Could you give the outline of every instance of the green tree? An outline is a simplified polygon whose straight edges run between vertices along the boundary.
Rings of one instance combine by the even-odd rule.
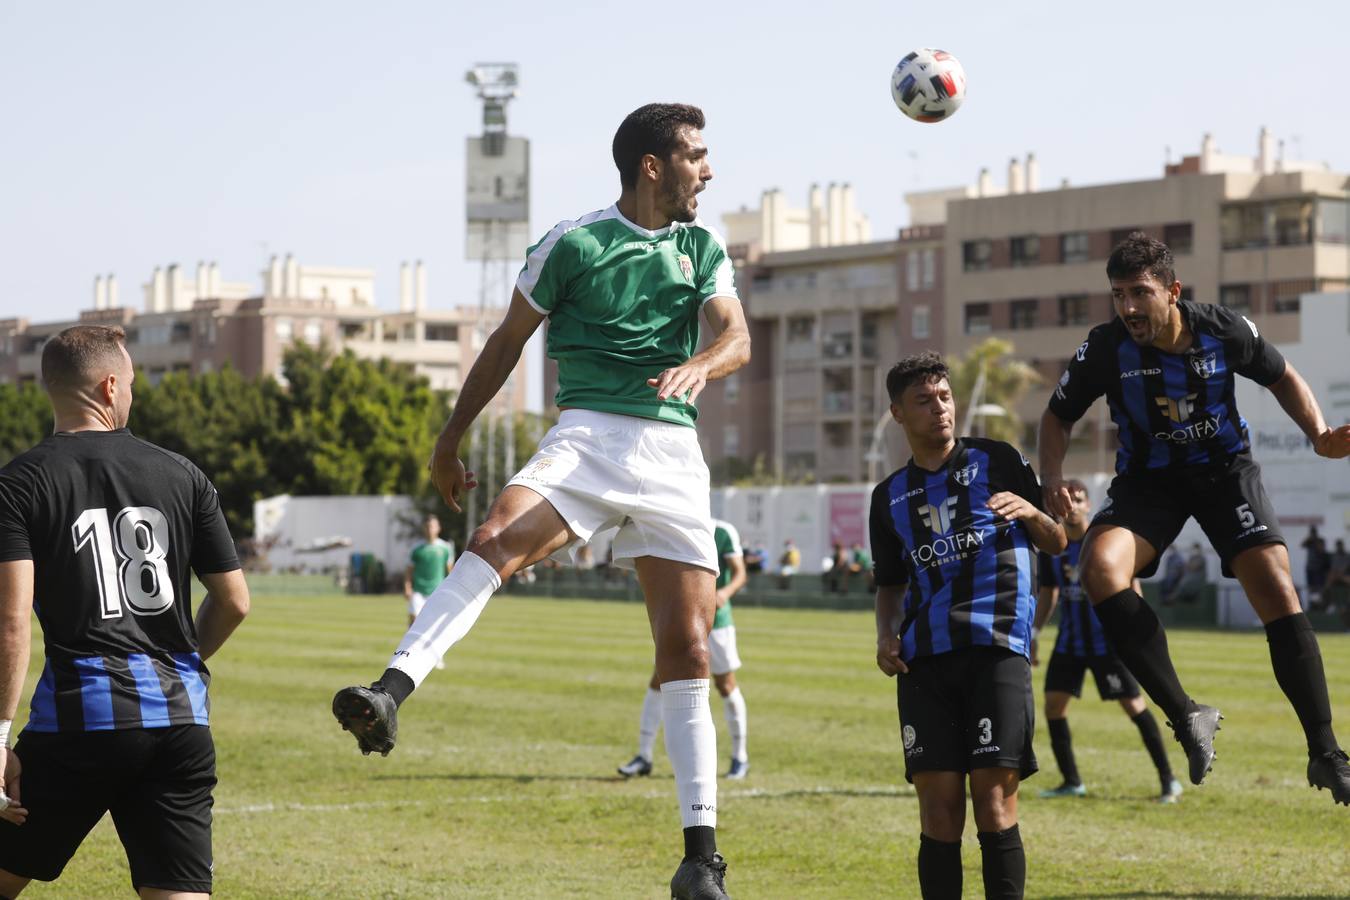
[[[972,419],[972,431],[981,436],[1007,441],[1017,446],[1023,444],[1023,423],[1015,412],[1016,405],[1030,388],[1041,383],[1042,379],[1029,364],[1010,358],[1014,348],[1011,342],[998,338],[989,338],[972,348],[960,359],[949,359],[950,379],[957,404],[957,428],[961,429],[973,402],[1001,407],[1003,414],[977,416]],[[982,389],[978,397],[972,396],[978,384]]]
[[[36,383],[28,382],[20,384],[0,384],[0,467],[32,447],[52,432],[53,418],[49,402],[45,393]]]

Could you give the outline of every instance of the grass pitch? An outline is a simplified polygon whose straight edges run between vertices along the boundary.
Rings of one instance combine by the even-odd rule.
[[[633,754],[639,708],[652,660],[644,610],[630,604],[497,597],[474,629],[401,711],[399,745],[389,758],[362,757],[328,712],[334,690],[378,675],[407,622],[401,597],[255,595],[253,613],[213,664],[213,723],[220,779],[215,810],[215,886],[219,897],[664,898],[681,849],[673,782],[659,742],[655,775],[625,783],[613,770]],[[1153,804],[1157,779],[1135,729],[1116,704],[1097,701],[1091,682],[1069,711],[1087,799],[1042,801],[1034,794],[1059,782],[1043,726],[1035,742],[1043,770],[1025,784],[1020,803],[1030,897],[1345,897],[1350,890],[1350,811],[1307,787],[1302,732],[1273,679],[1262,634],[1171,632],[1171,647],[1188,690],[1225,711],[1214,775],[1171,808]],[[902,773],[893,683],[875,669],[873,627],[869,613],[740,609],[736,614],[749,716],[750,777],[720,786],[719,843],[729,861],[728,890],[736,899],[916,897],[917,805]],[[34,884],[24,897],[131,897],[127,866],[106,816],[55,885]],[[1350,733],[1350,635],[1320,638],[1343,736]],[[973,819],[964,844],[966,897],[982,895]],[[723,772],[728,754],[720,698],[713,697]],[[1184,759],[1169,739],[1174,768],[1184,773]],[[39,637],[27,691],[41,665]]]

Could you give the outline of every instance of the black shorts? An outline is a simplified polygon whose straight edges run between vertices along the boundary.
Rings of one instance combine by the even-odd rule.
[[[1140,696],[1140,686],[1121,660],[1115,654],[1081,657],[1066,653],[1054,652],[1051,657],[1046,670],[1044,690],[1068,693],[1075,697],[1080,697],[1086,671],[1090,669],[1093,673],[1099,695],[1103,701],[1135,698]]]
[[[1092,524],[1123,527],[1148,541],[1156,551],[1154,559],[1136,574],[1147,578],[1156,572],[1164,550],[1173,543],[1188,518],[1195,517],[1221,559],[1223,576],[1232,577],[1231,562],[1239,553],[1254,546],[1286,542],[1278,528],[1277,517],[1262,484],[1259,465],[1246,453],[1231,457],[1226,463],[1146,473],[1116,475],[1109,488],[1107,501],[1094,518]]]
[[[1001,767],[1016,769],[1023,780],[1038,770],[1033,747],[1034,713],[1029,660],[1003,647],[968,647],[933,656],[917,657],[908,663],[909,672],[898,677],[898,701],[907,780],[912,782],[914,773],[928,771],[952,771],[966,773],[978,768]]]
[[[212,791],[216,783],[215,755],[211,733],[207,726],[183,725],[163,728],[61,733],[23,732],[14,750],[22,763],[21,798],[30,815],[22,826],[0,820],[0,868],[16,875],[44,881],[55,880],[104,812],[110,812],[128,858],[133,887],[210,893],[212,885],[211,823]]]

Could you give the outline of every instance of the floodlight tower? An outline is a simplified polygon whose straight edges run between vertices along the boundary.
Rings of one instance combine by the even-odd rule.
[[[486,309],[506,307],[509,303],[513,269],[524,257],[528,245],[529,145],[526,139],[507,135],[507,104],[518,96],[519,70],[515,63],[478,63],[465,74],[466,82],[473,86],[482,104],[482,136],[466,139],[466,257],[480,263],[479,314],[475,329],[475,352],[480,351],[486,339]],[[495,434],[503,403],[508,414],[502,463],[507,476],[515,471],[514,416],[510,414],[515,387],[515,375],[509,376],[501,394],[489,403],[480,435],[486,440],[476,441],[472,452],[485,489],[495,489]],[[472,529],[476,523],[476,492],[470,492],[467,528]]]

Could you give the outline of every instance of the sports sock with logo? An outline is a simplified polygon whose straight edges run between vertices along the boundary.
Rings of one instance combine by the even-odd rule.
[[[747,714],[745,701],[738,686],[724,700],[724,715],[728,726],[732,747],[732,759],[743,762],[747,760]]]
[[[1076,767],[1076,762],[1073,750],[1070,730],[1067,718],[1059,719],[1046,719],[1051,741],[1051,747],[1065,784],[1077,786],[1082,784],[1079,773]]]
[[[1093,608],[1117,653],[1148,694],[1159,706],[1174,724],[1182,723],[1193,703],[1182,687],[1170,657],[1166,635],[1154,611],[1135,591],[1127,589],[1105,599]]]
[[[661,725],[663,704],[661,691],[648,687],[642,706],[639,727],[638,755],[649,762],[653,759],[654,742]]]
[[[922,898],[926,900],[961,900],[963,886],[963,875],[960,849],[962,842],[944,842],[921,833],[918,860],[918,874]]]
[[[1273,669],[1277,682],[1291,703],[1304,730],[1310,754],[1318,755],[1338,749],[1331,722],[1332,716],[1326,679],[1318,640],[1306,615],[1301,612],[1270,622],[1265,626]]]
[[[1005,898],[1009,900],[1020,900],[1024,895],[1026,872],[1026,859],[1018,825],[1015,824],[1006,830],[997,832],[979,832],[977,836],[980,844],[983,867],[983,877],[986,898]]]
[[[1174,777],[1158,725],[1150,710],[1146,708],[1137,715],[1130,718],[1139,730],[1143,742],[1158,772],[1163,791],[1168,790]]]
[[[497,572],[484,559],[467,551],[460,556],[451,572],[431,594],[392,657],[388,667],[403,672],[412,680],[414,688],[422,682],[445,653],[468,632],[501,582]]]
[[[666,748],[675,777],[683,827],[688,829],[698,826],[716,827],[716,734],[709,703],[709,679],[689,679],[666,682],[661,685],[663,722]]]

